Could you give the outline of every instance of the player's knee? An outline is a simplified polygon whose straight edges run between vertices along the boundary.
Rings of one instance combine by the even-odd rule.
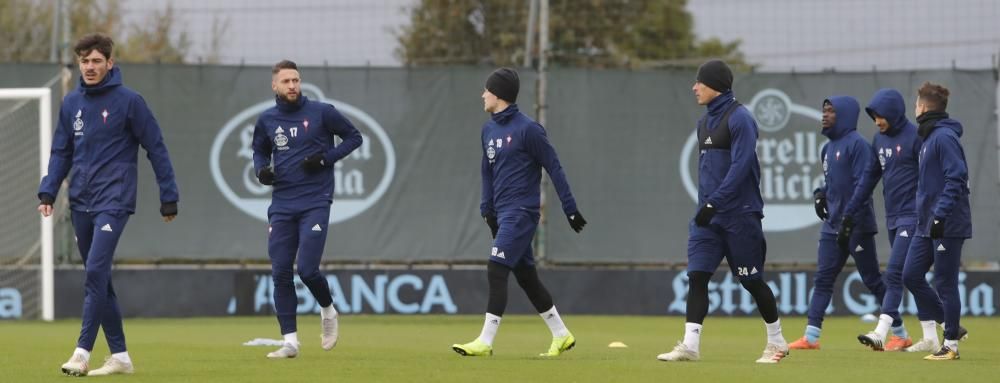
[[[506,286],[507,281],[511,270],[506,266],[493,261],[488,262],[487,273],[488,280],[491,286],[494,285],[502,285]]]
[[[523,287],[536,285],[540,283],[537,272],[534,268],[522,268],[513,270],[513,273],[518,284]]]
[[[741,277],[740,282],[744,289],[752,294],[756,293],[763,290],[769,288],[765,282],[761,278],[748,276],[749,277]]]
[[[689,286],[694,287],[703,287],[707,288],[711,278],[712,273],[700,271],[688,271]]]
[[[870,289],[873,289],[883,283],[881,275],[875,274],[874,275],[870,274],[871,275],[864,276],[862,279],[863,284]]]
[[[939,275],[934,275],[933,282],[935,290],[939,292],[951,290],[957,288],[957,281],[952,278],[943,277]]]
[[[911,290],[926,284],[925,274],[911,271],[907,272],[905,270],[902,277],[904,287]]]
[[[99,284],[103,287],[106,286],[109,275],[108,271],[92,269],[86,269],[86,282]]]
[[[884,281],[887,285],[898,286],[902,286],[902,273],[890,273],[888,272],[883,275]]]
[[[290,269],[278,269],[272,268],[272,279],[275,284],[292,283],[294,272]]]
[[[308,269],[299,268],[298,273],[299,277],[304,281],[316,279],[321,279],[323,277],[318,268]]]

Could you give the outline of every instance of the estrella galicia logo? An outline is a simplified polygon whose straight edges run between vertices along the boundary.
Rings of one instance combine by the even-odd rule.
[[[770,88],[758,92],[746,106],[752,113],[758,124],[759,132],[756,149],[761,169],[760,185],[765,217],[762,223],[765,231],[775,232],[796,230],[820,223],[815,217],[811,191],[824,184],[824,175],[820,158],[820,152],[827,139],[821,135],[818,122],[822,116],[821,111],[808,106],[796,104],[781,90]],[[680,162],[681,177],[688,194],[695,202],[698,198],[697,181],[693,175],[698,171],[697,131],[692,131],[682,150]]]
[[[359,129],[364,139],[362,146],[334,165],[335,188],[329,223],[333,224],[345,221],[363,212],[375,204],[386,192],[394,176],[396,162],[394,148],[389,137],[376,120],[359,108],[337,100],[326,98],[320,88],[304,82],[301,86],[303,95],[313,100],[332,104]],[[266,222],[270,196],[271,187],[260,184],[256,177],[253,166],[252,140],[255,122],[260,113],[274,105],[274,100],[269,100],[251,106],[227,121],[214,140],[210,155],[210,168],[215,184],[228,201],[246,214]]]

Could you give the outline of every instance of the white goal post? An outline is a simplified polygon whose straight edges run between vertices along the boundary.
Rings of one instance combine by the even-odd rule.
[[[47,88],[6,88],[0,90],[0,100],[38,100],[38,116],[40,175],[39,180],[47,174],[47,166],[49,161],[52,138],[52,119],[51,90]],[[40,222],[41,227],[40,236],[40,255],[41,263],[40,267],[41,295],[41,319],[45,321],[52,321],[54,317],[54,284],[53,217],[41,217]]]

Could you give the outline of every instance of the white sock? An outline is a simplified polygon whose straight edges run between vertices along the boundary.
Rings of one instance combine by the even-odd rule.
[[[928,340],[932,340],[936,344],[940,344],[935,321],[932,320],[928,321],[920,321],[923,332],[923,339]]]
[[[786,346],[787,343],[783,336],[780,318],[773,323],[765,323],[767,338],[768,343],[773,344],[780,346]]]
[[[75,349],[73,354],[76,355],[81,355],[85,361],[89,361],[90,356],[90,352],[84,349],[78,347],[78,348]]]
[[[486,313],[485,316],[484,326],[478,339],[482,342],[488,345],[492,346],[495,337],[501,322],[501,317],[494,315],[490,313]]]
[[[338,313],[337,312],[335,308],[334,304],[331,303],[328,307],[321,307],[320,313],[322,319],[332,318],[336,317]]]
[[[564,337],[569,335],[569,331],[563,322],[555,306],[552,307],[552,308],[545,312],[539,314],[543,319],[550,329],[553,337]]]
[[[285,334],[283,335],[284,341],[284,343],[289,344],[290,344],[294,347],[298,349],[299,343],[297,336],[297,332],[290,332],[292,333]]]
[[[124,352],[112,354],[112,358],[116,359],[122,362],[127,364],[131,364],[131,360],[127,351]]]
[[[892,317],[886,314],[881,314],[879,317],[878,323],[874,331],[882,340],[886,339],[888,333],[891,327],[893,321]]]
[[[685,331],[683,343],[687,348],[695,352],[698,352],[700,347],[700,337],[702,330],[702,324],[692,323],[688,322],[690,323],[685,323]]]
[[[944,342],[944,345],[953,351],[958,352],[958,341],[956,340],[947,340],[947,338]]]

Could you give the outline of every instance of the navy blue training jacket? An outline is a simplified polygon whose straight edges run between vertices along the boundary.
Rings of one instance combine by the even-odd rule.
[[[853,97],[845,96],[835,96],[827,99],[832,105],[836,114],[834,126],[822,130],[822,134],[831,140],[821,150],[825,179],[825,185],[818,189],[826,194],[829,217],[824,223],[821,233],[837,234],[839,229],[845,208],[861,182],[864,172],[872,159],[870,145],[856,129],[861,107]],[[855,217],[855,231],[863,233],[877,233],[877,228],[870,194],[859,207]]]
[[[756,151],[756,144],[758,136],[758,126],[750,113],[744,106],[739,106],[730,113],[728,124],[728,142],[721,146],[719,142],[711,143],[700,142],[698,202],[699,207],[710,202],[717,212],[715,219],[723,219],[727,216],[756,213],[763,218],[763,202],[760,192],[760,167]],[[708,133],[715,135],[724,114],[736,101],[734,94],[731,90],[719,95],[707,104],[707,112],[698,122],[699,127],[704,123]]]
[[[136,92],[122,85],[122,76],[119,68],[114,66],[100,83],[88,87],[81,77],[79,86],[64,98],[59,112],[58,125],[55,129],[47,174],[41,181],[38,194],[55,198],[65,177],[72,171],[69,187],[71,210],[88,212],[123,211],[131,214],[135,212],[137,189],[137,155],[140,144],[146,151],[158,184],[161,203],[177,202],[179,197],[173,169],[158,124],[143,98]]]
[[[934,128],[926,137],[920,151],[919,168],[919,178],[916,195],[916,202],[918,215],[917,236],[928,237],[934,217],[945,218],[944,237],[957,238],[971,238],[972,234],[971,214],[969,200],[968,169],[963,149],[959,140],[964,129],[957,120],[946,118],[936,122]]]
[[[276,97],[276,106],[266,110],[259,116],[255,126],[252,144],[255,172],[272,165],[275,176],[273,186],[271,212],[295,213],[332,203],[335,185],[333,169],[335,163],[348,155],[362,144],[363,139],[359,131],[333,105],[309,100],[304,94],[293,104]],[[306,157],[316,154],[323,154],[325,165],[324,170],[310,174],[301,166]],[[343,141],[335,145],[335,136]]]
[[[891,230],[903,226],[916,224],[917,218],[915,203],[918,173],[918,157],[922,142],[917,133],[917,126],[907,119],[903,96],[896,89],[881,89],[875,93],[866,111],[873,121],[876,115],[885,118],[890,126],[886,133],[877,132],[872,140],[871,149],[871,160],[845,211],[849,215],[856,215],[860,207],[869,200],[878,181],[882,180],[885,205],[887,229]]]
[[[491,119],[482,126],[481,140],[483,155],[481,165],[482,187],[481,214],[498,213],[514,209],[523,209],[537,212],[540,207],[540,192],[541,168],[546,168],[561,202],[563,212],[568,215],[577,212],[576,203],[554,148],[550,143],[542,126],[519,111],[517,104],[511,104],[503,111],[492,114]]]

